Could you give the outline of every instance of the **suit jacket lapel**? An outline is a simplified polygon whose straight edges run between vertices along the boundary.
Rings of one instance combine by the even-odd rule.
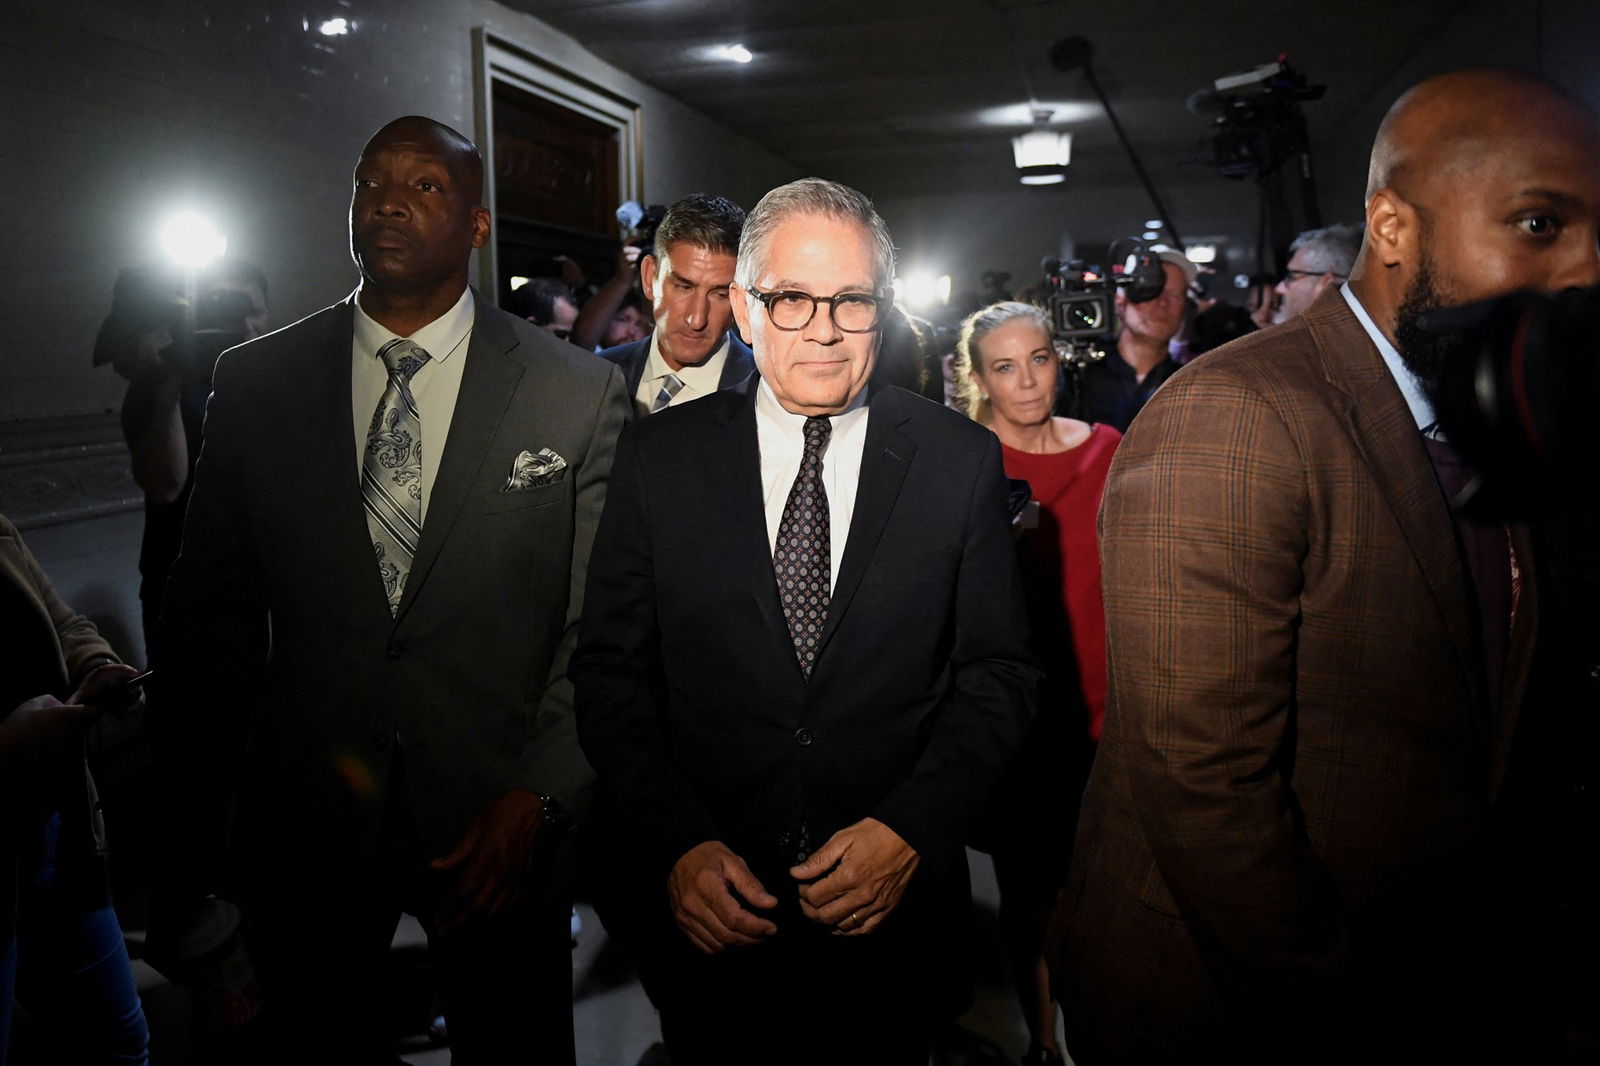
[[[397,621],[405,616],[424,584],[480,470],[523,373],[523,367],[508,355],[520,343],[514,332],[489,303],[474,291],[475,319],[460,389],[413,563],[397,613]]]
[[[1337,291],[1330,290],[1312,311],[1312,328],[1331,383],[1346,393],[1350,400],[1346,413],[1356,441],[1429,586],[1454,645],[1468,686],[1483,706],[1483,678],[1477,664],[1479,638],[1475,632],[1469,582],[1447,505],[1413,416],[1381,355]]]
[[[650,337],[646,338],[629,346],[623,365],[626,393],[631,405],[637,393],[648,359]]]
[[[747,584],[762,618],[775,637],[781,638],[798,673],[799,667],[779,598],[767,530],[755,407],[757,378],[752,376],[746,383],[727,391],[740,395],[740,401],[729,405],[719,433],[707,439],[695,460],[703,470],[709,484],[723,486],[717,496],[727,509],[707,528],[721,528],[729,538],[727,554],[728,572]],[[715,396],[694,402],[710,402]]]
[[[900,430],[910,416],[896,391],[886,389],[869,397],[870,410],[851,525],[830,601],[827,619],[819,644],[819,660],[846,611],[874,554],[916,451],[916,444]]]

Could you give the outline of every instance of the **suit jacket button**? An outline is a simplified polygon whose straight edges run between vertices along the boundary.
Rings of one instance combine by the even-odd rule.
[[[811,744],[813,740],[813,733],[805,727],[801,727],[795,731],[794,737],[797,743],[802,746],[807,746]]]

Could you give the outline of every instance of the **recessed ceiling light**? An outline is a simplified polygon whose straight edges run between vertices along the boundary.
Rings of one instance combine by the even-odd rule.
[[[714,55],[718,58],[743,64],[751,62],[754,56],[743,44],[731,44],[715,48]]]
[[[335,36],[346,35],[353,29],[353,25],[348,19],[340,17],[324,20],[318,27],[320,33],[325,36]]]
[[[1160,229],[1162,226],[1162,222],[1159,218],[1145,221],[1145,228],[1153,230]]]

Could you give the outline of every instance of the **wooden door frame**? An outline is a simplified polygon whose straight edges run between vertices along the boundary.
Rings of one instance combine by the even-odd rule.
[[[598,121],[616,131],[618,144],[618,189],[621,200],[643,200],[643,149],[642,108],[638,103],[549,62],[515,42],[480,26],[473,29],[475,84],[475,135],[485,166],[485,197],[492,210],[496,201],[493,123],[493,92],[496,83],[504,83]],[[498,280],[497,258],[498,222],[492,220],[490,241],[479,253],[476,280],[480,292],[494,294]]]

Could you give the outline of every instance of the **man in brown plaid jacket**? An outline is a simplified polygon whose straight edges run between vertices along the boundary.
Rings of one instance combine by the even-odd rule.
[[[1443,349],[1416,327],[1421,312],[1523,288],[1550,289],[1600,282],[1600,123],[1587,107],[1554,86],[1507,71],[1465,71],[1429,80],[1399,98],[1378,129],[1369,176],[1363,250],[1350,279],[1288,323],[1241,340],[1188,366],[1155,394],[1120,447],[1100,513],[1111,687],[1103,740],[1085,797],[1073,866],[1055,921],[1053,971],[1078,1066],[1112,1063],[1383,1061],[1477,1061],[1524,1018],[1505,999],[1523,976],[1493,965],[1496,924],[1511,910],[1480,892],[1494,870],[1481,849],[1512,746],[1533,643],[1534,591],[1526,530],[1467,520],[1450,503],[1471,476],[1436,430],[1429,393]]]

